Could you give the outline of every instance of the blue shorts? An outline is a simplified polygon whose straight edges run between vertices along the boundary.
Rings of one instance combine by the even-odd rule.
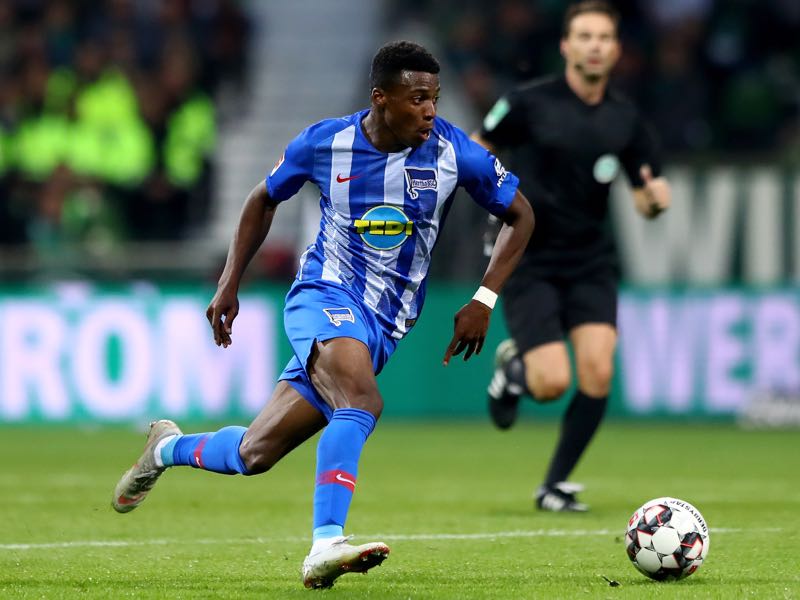
[[[334,411],[319,394],[312,384],[306,370],[316,340],[322,342],[333,338],[346,337],[357,339],[365,344],[369,350],[375,375],[381,371],[396,347],[397,340],[389,336],[380,325],[373,311],[347,289],[334,283],[321,281],[296,281],[287,295],[284,310],[284,327],[293,350],[294,355],[278,378],[289,383],[329,421]]]

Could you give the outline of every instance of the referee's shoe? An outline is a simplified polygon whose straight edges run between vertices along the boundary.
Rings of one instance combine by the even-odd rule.
[[[584,486],[578,483],[562,481],[548,485],[544,484],[537,489],[534,496],[536,506],[539,510],[554,512],[586,512],[590,508],[586,504],[579,502],[576,498],[577,493],[584,491]]]
[[[520,360],[513,360],[517,355],[517,348],[515,342],[511,339],[506,339],[497,346],[494,363],[495,369],[492,379],[487,389],[489,414],[494,424],[500,429],[509,429],[517,419],[519,402],[525,390],[519,381],[524,381],[524,367]]]

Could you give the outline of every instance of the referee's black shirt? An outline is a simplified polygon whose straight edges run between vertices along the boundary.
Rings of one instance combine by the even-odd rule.
[[[659,176],[661,167],[655,137],[651,129],[642,119],[636,106],[622,94],[609,87],[599,105],[587,105],[575,94],[562,75],[533,81],[519,87],[499,100],[484,120],[480,135],[492,144],[521,180],[520,188],[533,205],[536,217],[536,227],[520,266],[540,272],[582,272],[585,268],[604,264],[616,268],[615,248],[608,221],[608,201],[610,185],[623,167],[632,186],[643,186],[639,171],[641,165],[650,164],[654,176]]]

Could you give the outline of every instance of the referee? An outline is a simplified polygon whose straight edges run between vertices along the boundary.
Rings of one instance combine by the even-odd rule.
[[[583,486],[566,481],[594,435],[605,413],[613,370],[613,356],[617,338],[616,325],[618,274],[616,252],[607,217],[610,185],[623,168],[630,183],[636,208],[645,218],[653,218],[670,206],[670,187],[660,173],[660,160],[654,135],[633,103],[609,85],[609,76],[621,53],[618,35],[619,14],[604,0],[586,0],[569,6],[564,19],[560,49],[566,63],[565,74],[540,79],[524,84],[498,100],[473,138],[492,152],[502,151],[521,180],[520,188],[535,207],[538,224],[522,259],[503,291],[505,317],[511,337],[496,348],[494,375],[488,388],[490,416],[497,427],[507,430],[517,418],[519,398],[528,391],[539,402],[555,401],[569,389],[572,377],[567,341],[571,343],[575,356],[577,388],[564,415],[560,436],[545,479],[534,495],[537,507],[543,510],[581,512],[589,508],[575,497]]]

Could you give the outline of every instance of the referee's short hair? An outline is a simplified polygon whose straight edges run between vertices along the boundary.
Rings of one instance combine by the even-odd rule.
[[[440,70],[440,64],[433,55],[421,45],[408,41],[397,41],[388,43],[381,47],[374,56],[372,63],[369,82],[371,89],[378,88],[386,88],[397,82],[400,74],[403,70],[424,72],[438,74]]]
[[[610,3],[605,0],[583,0],[573,4],[568,7],[564,17],[562,29],[562,38],[566,38],[569,36],[571,24],[574,18],[580,15],[590,13],[599,13],[607,15],[613,22],[616,30],[618,30],[620,18],[620,14],[616,8]]]

